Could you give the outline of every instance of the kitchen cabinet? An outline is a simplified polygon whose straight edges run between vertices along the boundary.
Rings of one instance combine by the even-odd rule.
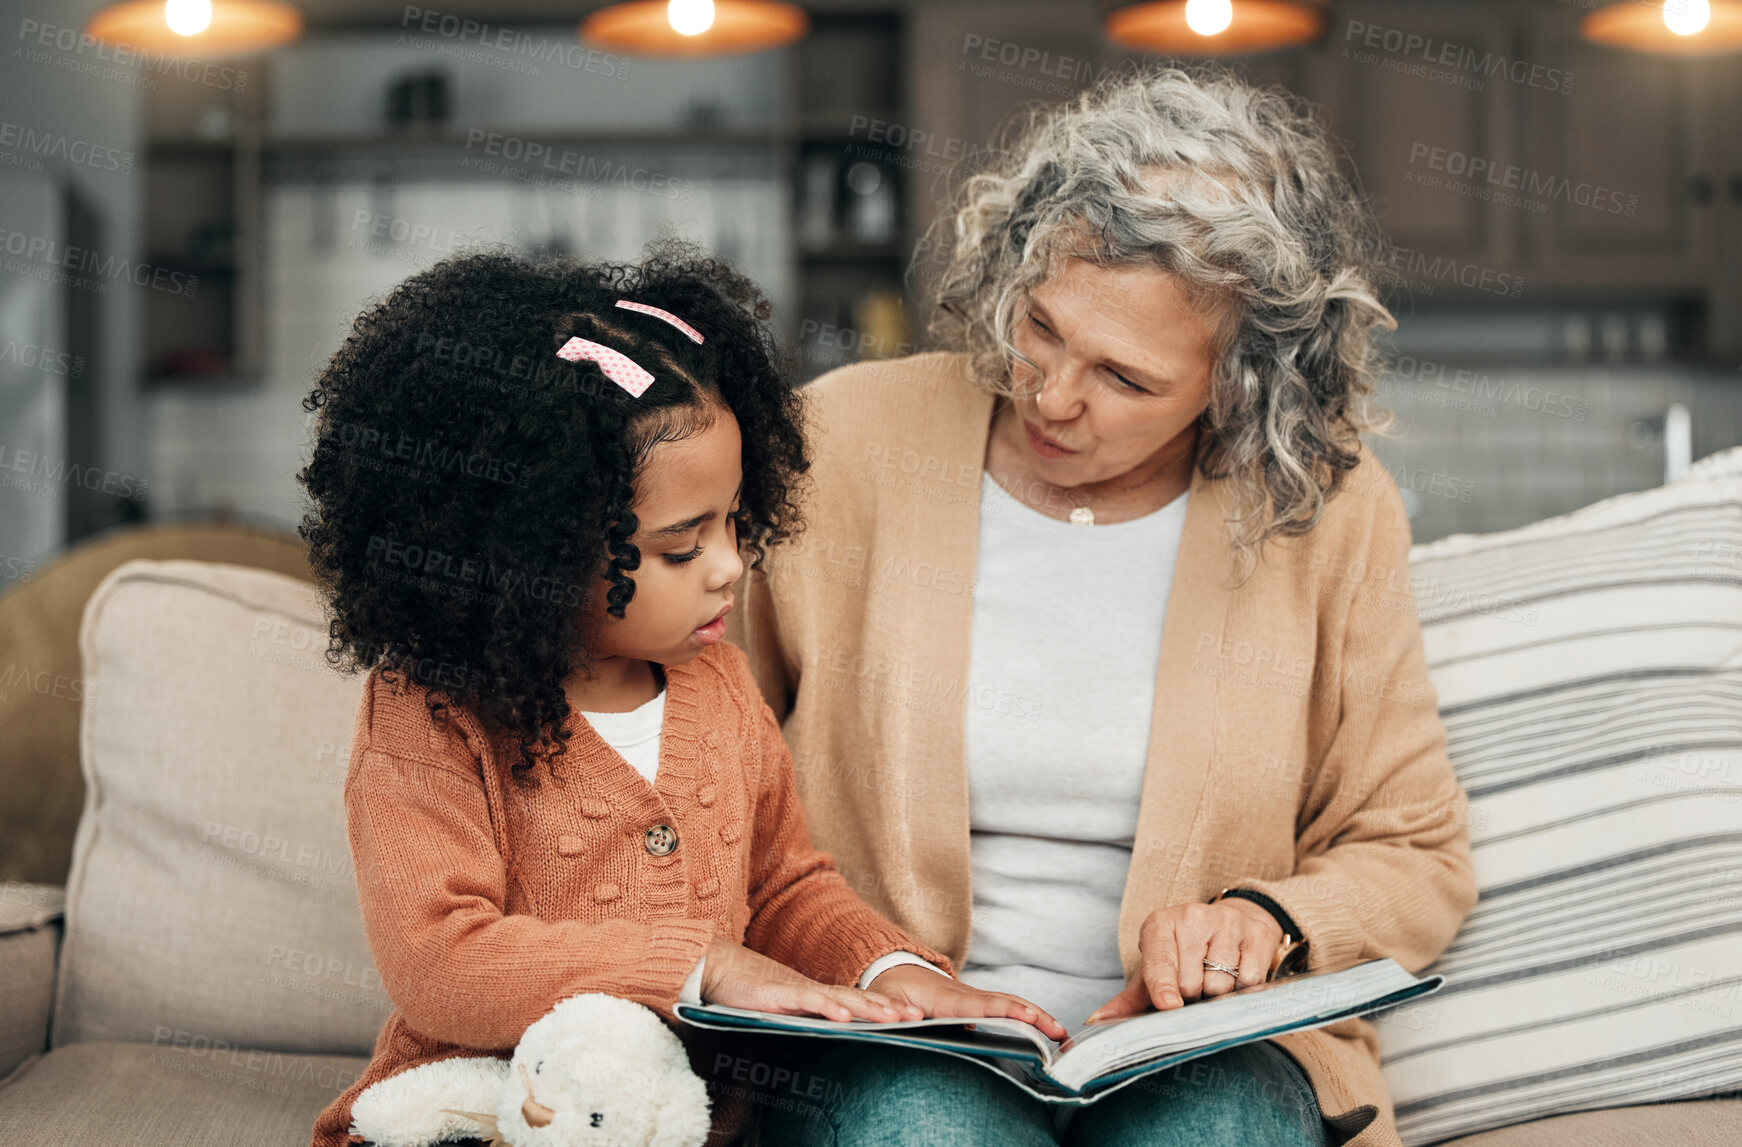
[[[1742,254],[1742,59],[1673,59],[1591,45],[1579,37],[1577,5],[1359,3],[1340,7],[1324,42],[1307,51],[1305,92],[1319,103],[1331,128],[1347,145],[1360,184],[1372,195],[1392,251],[1393,293],[1458,303],[1526,299],[1536,304],[1641,303],[1672,306],[1695,315],[1688,350],[1714,357],[1733,356],[1742,348],[1742,297],[1737,256]]]
[[[1742,129],[1734,108],[1705,99],[1718,72],[1711,61],[1676,60],[1585,44],[1566,20],[1537,18],[1532,29],[1532,52],[1575,75],[1575,89],[1564,99],[1520,101],[1518,119],[1526,125],[1529,163],[1560,192],[1544,213],[1528,215],[1520,253],[1535,281],[1545,286],[1674,292],[1702,290],[1715,270],[1714,231],[1717,210],[1719,124],[1727,120],[1729,131]]]
[[[1492,273],[1516,272],[1520,220],[1516,210],[1496,204],[1488,184],[1470,172],[1473,162],[1484,170],[1517,150],[1509,118],[1515,97],[1507,82],[1486,74],[1496,57],[1510,54],[1509,22],[1483,9],[1398,3],[1370,3],[1342,6],[1332,18],[1325,40],[1310,52],[1306,94],[1319,104],[1328,127],[1348,148],[1355,178],[1372,200],[1388,242],[1387,262],[1398,283],[1419,296],[1445,297],[1478,291],[1464,265]]]

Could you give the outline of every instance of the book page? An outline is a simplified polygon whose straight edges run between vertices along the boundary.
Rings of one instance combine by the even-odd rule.
[[[1387,996],[1422,982],[1391,959],[1385,958],[1352,963],[1273,980],[1164,1011],[1154,1011],[1084,1028],[1061,1046],[1047,1073],[1062,1086],[1078,1089],[1112,1070],[1230,1039],[1238,1039],[1289,1026],[1305,1024]]]
[[[679,1020],[704,1027],[756,1030],[802,1036],[853,1039],[916,1046],[967,1057],[1014,1079],[1028,1079],[1024,1089],[1047,1102],[1091,1102],[1088,1090],[1120,1085],[1118,1081],[1142,1074],[1152,1064],[1158,1069],[1219,1047],[1330,1023],[1437,990],[1444,977],[1416,978],[1388,957],[1351,963],[1274,980],[1165,1011],[1154,1011],[1084,1028],[1059,1046],[1032,1025],[1004,1017],[935,1017],[912,1021],[834,1021],[815,1016],[772,1013],[711,1004],[698,1007],[680,1003],[673,1010]]]
[[[888,1032],[911,1032],[917,1037],[941,1046],[973,1051],[979,1054],[1010,1056],[1051,1064],[1057,1053],[1057,1045],[1031,1024],[1005,1017],[933,1017],[919,1020],[879,1022],[862,1020],[835,1021],[813,1015],[793,1015],[735,1008],[714,1003],[696,1007],[682,1003],[674,1010],[680,1020],[707,1025],[708,1021],[737,1020],[736,1026],[768,1030],[838,1036]]]

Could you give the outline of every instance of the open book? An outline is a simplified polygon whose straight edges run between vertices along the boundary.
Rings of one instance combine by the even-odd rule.
[[[1028,1023],[1002,1017],[973,1019],[937,1018],[898,1022],[838,1021],[709,1005],[678,1004],[673,1010],[679,1019],[694,1026],[724,1030],[752,1029],[771,1033],[900,1044],[963,1057],[1007,1076],[1037,1098],[1056,1104],[1086,1104],[1142,1076],[1227,1048],[1289,1032],[1310,1029],[1406,1003],[1435,991],[1445,983],[1442,975],[1418,978],[1387,957],[1279,978],[1165,1011],[1154,1011],[1089,1026],[1057,1045]]]

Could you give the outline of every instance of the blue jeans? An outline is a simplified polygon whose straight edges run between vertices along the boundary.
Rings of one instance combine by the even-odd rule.
[[[1327,1147],[1326,1131],[1310,1082],[1291,1056],[1268,1040],[1246,1044],[1143,1077],[1086,1106],[1046,1105],[986,1068],[946,1055],[889,1045],[793,1040],[800,1070],[827,1083],[809,1089],[821,1095],[804,1103],[770,1104],[763,1109],[761,1147],[1114,1147]]]

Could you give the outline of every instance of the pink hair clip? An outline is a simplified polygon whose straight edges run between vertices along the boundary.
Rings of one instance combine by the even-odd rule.
[[[655,377],[626,356],[611,348],[575,335],[569,339],[555,354],[571,362],[584,359],[596,362],[608,377],[632,396],[640,397]]]
[[[678,329],[699,345],[704,341],[702,335],[691,326],[667,311],[645,304],[621,299],[616,302],[616,307],[635,311],[659,318]]]

